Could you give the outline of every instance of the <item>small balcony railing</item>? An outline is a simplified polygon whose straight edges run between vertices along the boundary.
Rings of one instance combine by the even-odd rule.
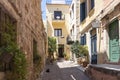
[[[65,15],[57,16],[56,15],[56,19],[54,15],[53,14],[52,19],[53,20],[65,20]]]
[[[70,45],[74,43],[74,42],[69,34],[66,39],[68,45]]]

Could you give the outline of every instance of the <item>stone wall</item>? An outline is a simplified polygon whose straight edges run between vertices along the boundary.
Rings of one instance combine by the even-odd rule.
[[[86,69],[86,73],[89,77],[91,80],[120,80],[120,71],[118,70],[119,68],[119,66],[110,65],[106,65],[102,64],[104,65],[100,64],[102,65],[91,65]],[[112,67],[111,68],[111,66],[112,66]]]
[[[44,65],[45,59],[46,45],[47,41],[46,43],[46,35],[42,20],[41,15],[41,11],[40,4],[41,0],[0,0],[0,7],[4,9],[8,15],[15,19],[17,26],[17,42],[19,45],[19,47],[26,55],[27,62],[29,67],[28,68],[28,72],[29,70],[27,77],[28,80],[36,80],[33,77],[34,72],[33,69],[33,41],[34,39],[37,43],[37,45],[38,53],[41,55],[42,59],[42,63],[43,65],[41,65],[43,69]]]
[[[116,5],[113,11],[110,12],[112,13],[108,13],[101,19],[102,25],[101,33],[102,31],[101,36],[101,42],[100,46],[101,44],[100,49],[100,54],[98,54],[98,63],[101,64],[107,63],[111,63],[110,61],[109,60],[110,55],[109,54],[109,33],[108,35],[109,29],[109,24],[116,20],[120,21],[120,17],[119,19],[120,15],[120,3],[117,4],[119,5]],[[118,63],[113,63],[111,64],[120,64],[120,63],[116,62]],[[105,13],[103,12],[104,13],[100,15],[102,15]],[[103,44],[104,42],[104,46]],[[120,29],[120,26],[119,27]]]
[[[114,7],[114,10],[109,13],[108,13],[101,19],[102,23],[102,25],[104,28],[108,27],[109,23],[115,20],[116,19],[120,20],[119,19],[120,13],[120,3]],[[111,8],[111,10],[112,10],[112,9]],[[104,12],[103,13],[104,15]],[[102,14],[101,13],[101,15],[102,15]]]

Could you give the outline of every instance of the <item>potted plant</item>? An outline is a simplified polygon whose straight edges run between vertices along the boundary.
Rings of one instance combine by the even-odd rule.
[[[80,45],[79,41],[76,41],[76,42],[72,44],[71,49],[72,53],[75,54],[78,59],[77,61],[78,63],[83,65],[84,67],[88,64],[89,60],[88,55],[88,49],[86,45]]]

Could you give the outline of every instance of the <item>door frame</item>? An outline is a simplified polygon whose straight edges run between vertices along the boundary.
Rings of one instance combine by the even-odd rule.
[[[58,47],[58,57],[63,58],[64,58],[64,44],[59,44]],[[61,49],[61,53],[60,54],[59,49]]]
[[[91,35],[90,40],[91,40],[91,64],[97,64],[97,30],[96,29],[93,29],[91,30],[90,35]],[[96,47],[96,50],[95,50],[95,47]],[[94,42],[94,44],[92,44]],[[94,49],[94,52],[93,52]],[[95,42],[94,41],[95,41]],[[93,47],[94,46],[94,47]]]

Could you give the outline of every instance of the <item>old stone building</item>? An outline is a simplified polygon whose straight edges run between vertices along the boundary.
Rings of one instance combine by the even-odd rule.
[[[120,34],[119,36],[120,32],[120,1],[116,0],[103,0],[102,7],[101,5],[102,9],[101,11],[98,15],[98,17],[96,17],[96,21],[98,20],[100,24],[100,25],[96,26],[97,34],[98,35],[97,38],[98,51],[97,54],[97,65],[91,65],[93,64],[89,65],[89,66],[86,71],[89,76],[92,80],[120,80],[120,73],[119,68],[120,70],[119,66],[120,62],[120,47],[119,43],[120,39]]]
[[[47,15],[47,22],[48,32],[47,32],[49,37],[53,37],[56,38],[57,42],[57,52],[58,53],[54,54],[56,58],[62,58],[69,59],[71,57],[70,46],[68,43],[67,37],[68,38],[70,31],[69,33],[70,20],[69,9],[69,5],[63,4],[59,4],[55,3],[57,4],[50,3],[52,4],[47,4],[47,10],[48,8]],[[66,54],[66,58],[65,56]]]
[[[11,21],[11,23],[15,26],[16,36],[17,34],[16,41],[20,49],[24,52],[26,56],[28,69],[27,76],[27,80],[35,80],[36,76],[37,75],[34,75],[35,71],[34,68],[35,70],[33,59],[34,59],[33,54],[34,56],[34,45],[36,45],[36,49],[38,54],[40,55],[42,59],[40,60],[42,60],[41,69],[41,71],[44,66],[45,59],[46,47],[46,35],[42,20],[41,15],[40,4],[41,0],[0,0],[0,23],[6,23],[7,20]],[[4,27],[0,25],[0,28]],[[1,41],[0,41],[1,43],[3,42]],[[0,38],[1,40],[1,36]]]

